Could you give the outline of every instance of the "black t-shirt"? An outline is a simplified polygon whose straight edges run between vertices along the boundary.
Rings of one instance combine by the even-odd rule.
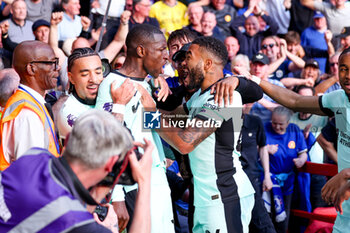
[[[259,159],[258,147],[262,147],[266,145],[266,138],[264,128],[261,120],[258,116],[250,115],[245,114],[243,119],[242,136],[242,148],[240,160],[244,171],[248,174],[259,174],[260,172],[258,165],[258,157]]]

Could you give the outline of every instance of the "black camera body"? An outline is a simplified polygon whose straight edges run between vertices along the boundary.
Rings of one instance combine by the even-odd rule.
[[[114,182],[117,178],[120,173],[120,175],[117,184],[126,185],[132,185],[136,183],[133,178],[131,168],[128,160],[128,155],[123,159],[125,160],[118,160],[113,167],[112,170],[98,185],[103,186],[113,186]],[[141,156],[140,152],[139,152],[137,146],[136,148],[135,146],[134,151],[138,160],[140,160]],[[123,173],[122,169],[124,169]]]
[[[104,206],[98,205],[95,210],[94,212],[99,216],[97,217],[101,220],[99,221],[104,221],[105,217],[106,218],[108,211],[108,207]]]

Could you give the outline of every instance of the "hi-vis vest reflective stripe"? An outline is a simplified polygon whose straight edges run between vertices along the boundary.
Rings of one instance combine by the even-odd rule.
[[[44,148],[49,150],[51,153],[57,157],[59,156],[59,152],[56,147],[55,140],[55,135],[52,135],[50,125],[51,124],[53,132],[55,133],[54,124],[46,108],[42,108],[30,95],[21,90],[17,90],[10,98],[7,103],[3,112],[0,122],[0,171],[4,170],[17,158],[10,158],[10,161],[6,161],[4,153],[4,147],[2,137],[3,126],[5,123],[10,121],[17,117],[17,116],[24,107],[31,110],[37,114],[43,124],[45,133],[44,142]],[[16,135],[17,138],[23,137],[27,137],[27,135]],[[48,117],[46,119],[45,111]]]

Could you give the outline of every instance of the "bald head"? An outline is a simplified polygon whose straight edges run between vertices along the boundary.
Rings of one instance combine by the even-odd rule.
[[[72,47],[72,51],[78,48],[89,48],[90,46],[90,45],[87,39],[80,37],[79,37],[73,42]]]
[[[58,74],[60,68],[58,64],[58,59],[56,59],[53,49],[46,43],[38,41],[24,41],[17,46],[14,51],[13,56],[13,67],[20,77],[20,83],[24,84],[36,91],[43,96],[44,96],[46,90],[56,87]]]
[[[13,55],[13,61],[12,63],[15,70],[19,75],[21,78],[21,80],[28,76],[27,68],[27,64],[28,64],[33,61],[42,60],[47,60],[48,54],[53,53],[53,51],[51,47],[46,43],[38,41],[25,41],[21,43],[15,48]]]
[[[0,70],[0,105],[1,107],[5,107],[6,103],[12,94],[16,91],[19,84],[20,79],[18,74],[16,73],[14,69],[2,69],[4,70]]]

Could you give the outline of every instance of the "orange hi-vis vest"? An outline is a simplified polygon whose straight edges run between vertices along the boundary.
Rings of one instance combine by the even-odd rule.
[[[40,119],[43,124],[45,132],[44,144],[44,148],[49,150],[54,156],[59,157],[59,150],[56,138],[54,124],[45,106],[42,105],[35,100],[30,94],[25,92],[21,90],[17,90],[9,99],[6,104],[5,109],[3,110],[0,122],[0,171],[4,170],[17,158],[10,158],[10,162],[6,160],[4,154],[4,147],[2,137],[3,127],[5,123],[15,119],[22,109],[25,108],[35,112]],[[16,135],[16,137],[26,137],[26,135]]]

